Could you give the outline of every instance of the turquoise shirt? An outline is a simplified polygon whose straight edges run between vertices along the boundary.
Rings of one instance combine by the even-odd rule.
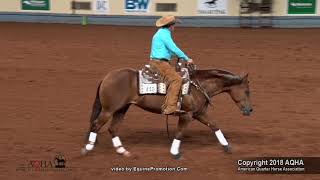
[[[189,59],[184,52],[180,50],[174,42],[171,35],[171,31],[167,28],[160,28],[155,34],[153,37],[152,42],[151,52],[150,57],[152,59],[164,59],[171,60],[172,56],[172,55],[176,55],[177,57],[186,61]]]

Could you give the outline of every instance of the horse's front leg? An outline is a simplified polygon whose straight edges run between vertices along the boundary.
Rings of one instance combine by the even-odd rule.
[[[183,136],[183,132],[184,130],[187,126],[192,120],[192,117],[188,114],[182,114],[184,115],[180,115],[178,123],[177,131],[175,135],[175,137],[172,143],[171,147],[170,152],[173,156],[175,159],[179,159],[181,157],[180,148],[181,140]]]
[[[209,127],[215,134],[218,140],[223,147],[225,152],[230,153],[231,153],[231,146],[226,139],[223,134],[221,130],[217,127],[216,123],[211,122],[208,117],[207,114],[200,114],[202,115],[197,115],[193,117],[203,124]]]

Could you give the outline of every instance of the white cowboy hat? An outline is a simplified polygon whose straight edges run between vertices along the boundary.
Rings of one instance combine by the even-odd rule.
[[[175,16],[171,15],[168,15],[164,16],[160,18],[156,21],[156,27],[163,27],[163,26],[176,23],[180,23],[181,22],[180,20],[175,18]]]

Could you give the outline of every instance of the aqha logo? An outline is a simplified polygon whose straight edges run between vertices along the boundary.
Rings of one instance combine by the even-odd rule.
[[[48,168],[52,168],[53,166],[52,162],[51,161],[39,160],[31,160],[29,163],[30,167],[37,171],[40,171],[41,169]]]
[[[149,6],[151,0],[126,0],[125,3],[125,8],[127,12],[148,12]]]
[[[66,158],[61,154],[57,154],[54,159],[55,160],[49,161],[51,160],[30,160],[29,163],[28,167],[32,169],[30,170],[40,171],[44,170],[53,169],[60,168],[58,169],[65,168],[66,168]]]
[[[285,165],[297,166],[298,164],[298,166],[303,165],[304,165],[304,163],[302,159],[290,159],[292,160],[287,160],[285,161]]]

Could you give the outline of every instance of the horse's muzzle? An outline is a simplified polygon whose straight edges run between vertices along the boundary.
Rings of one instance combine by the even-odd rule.
[[[241,108],[243,109],[241,110],[243,115],[246,116],[250,116],[253,111],[253,108],[251,107],[243,107],[245,108]]]

